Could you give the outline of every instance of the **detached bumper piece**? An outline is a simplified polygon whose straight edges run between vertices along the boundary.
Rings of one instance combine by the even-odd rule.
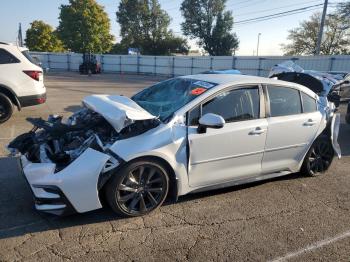
[[[35,208],[39,211],[56,215],[63,216],[69,215],[73,214],[77,212],[73,206],[64,194],[57,186],[53,186],[33,185],[33,187],[42,191],[38,196],[34,195]]]

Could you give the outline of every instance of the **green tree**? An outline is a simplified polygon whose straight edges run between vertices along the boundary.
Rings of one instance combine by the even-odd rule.
[[[322,40],[320,54],[326,55],[349,54],[350,48],[349,19],[342,16],[339,12],[337,12],[327,15],[325,22],[324,32]],[[299,27],[290,30],[287,39],[291,42],[282,46],[285,55],[311,55],[315,54],[319,29],[320,25],[321,15],[320,13],[314,13],[309,20],[302,21]]]
[[[225,6],[226,0],[184,0],[181,5],[180,9],[185,20],[181,25],[183,33],[193,39],[198,39],[198,45],[204,48],[205,51],[214,56],[227,55],[231,55],[238,49],[239,43],[238,39],[235,33],[231,33],[233,26],[233,19],[232,12],[228,11],[225,11]]]
[[[35,20],[30,24],[30,28],[26,32],[26,36],[25,43],[28,48],[32,51],[49,52],[60,52],[64,51],[63,45],[61,41],[58,37],[56,33],[50,25],[40,20]]]
[[[116,45],[116,50],[126,51],[128,47],[132,47],[139,48],[142,54],[161,55],[167,55],[178,52],[185,53],[189,52],[186,40],[180,37],[176,37],[171,30],[168,29],[170,22],[170,17],[160,6],[158,0],[121,0],[118,9],[116,13],[117,17],[117,22],[120,24],[122,40],[120,44]]]
[[[110,33],[110,21],[107,14],[101,5],[97,4],[95,0],[69,0],[69,4],[60,6],[59,24],[57,31],[65,46],[72,51],[77,52],[83,52],[104,53],[109,51],[112,47],[114,38]]]

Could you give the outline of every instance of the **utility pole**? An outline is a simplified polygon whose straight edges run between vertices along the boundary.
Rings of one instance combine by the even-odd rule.
[[[258,33],[257,47],[257,54],[256,54],[258,57],[259,53],[259,45],[261,33]]]
[[[321,46],[323,33],[325,21],[327,11],[328,1],[329,0],[325,0],[324,3],[323,11],[321,21],[318,35],[317,44],[315,52],[315,55],[319,55],[320,53]]]
[[[22,32],[21,23],[19,23],[18,36],[18,44],[21,48],[23,45],[23,41]]]

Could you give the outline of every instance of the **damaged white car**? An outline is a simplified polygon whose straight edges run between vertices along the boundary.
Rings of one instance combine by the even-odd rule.
[[[100,208],[103,197],[114,211],[123,216],[139,216],[150,212],[160,206],[167,197],[175,201],[179,195],[272,178],[300,171],[312,176],[323,173],[330,165],[335,154],[340,158],[340,151],[337,141],[339,126],[339,115],[332,112],[328,106],[319,102],[319,97],[309,89],[297,84],[266,78],[238,75],[228,75],[203,74],[175,78],[153,85],[130,98],[114,95],[94,95],[86,97],[83,102],[84,108],[63,121],[61,116],[51,116],[47,121],[42,119],[27,119],[35,126],[32,130],[16,138],[8,147],[14,155],[19,155],[23,173],[33,192],[36,210],[60,215],[76,212],[81,213]]]

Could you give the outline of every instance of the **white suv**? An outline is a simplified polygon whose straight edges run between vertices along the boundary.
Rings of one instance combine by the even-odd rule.
[[[16,106],[20,111],[22,107],[35,105],[44,103],[46,100],[46,89],[43,80],[43,71],[41,67],[37,66],[26,48],[20,47],[10,44],[0,42],[0,123],[7,121],[11,116],[13,112],[13,107]]]

